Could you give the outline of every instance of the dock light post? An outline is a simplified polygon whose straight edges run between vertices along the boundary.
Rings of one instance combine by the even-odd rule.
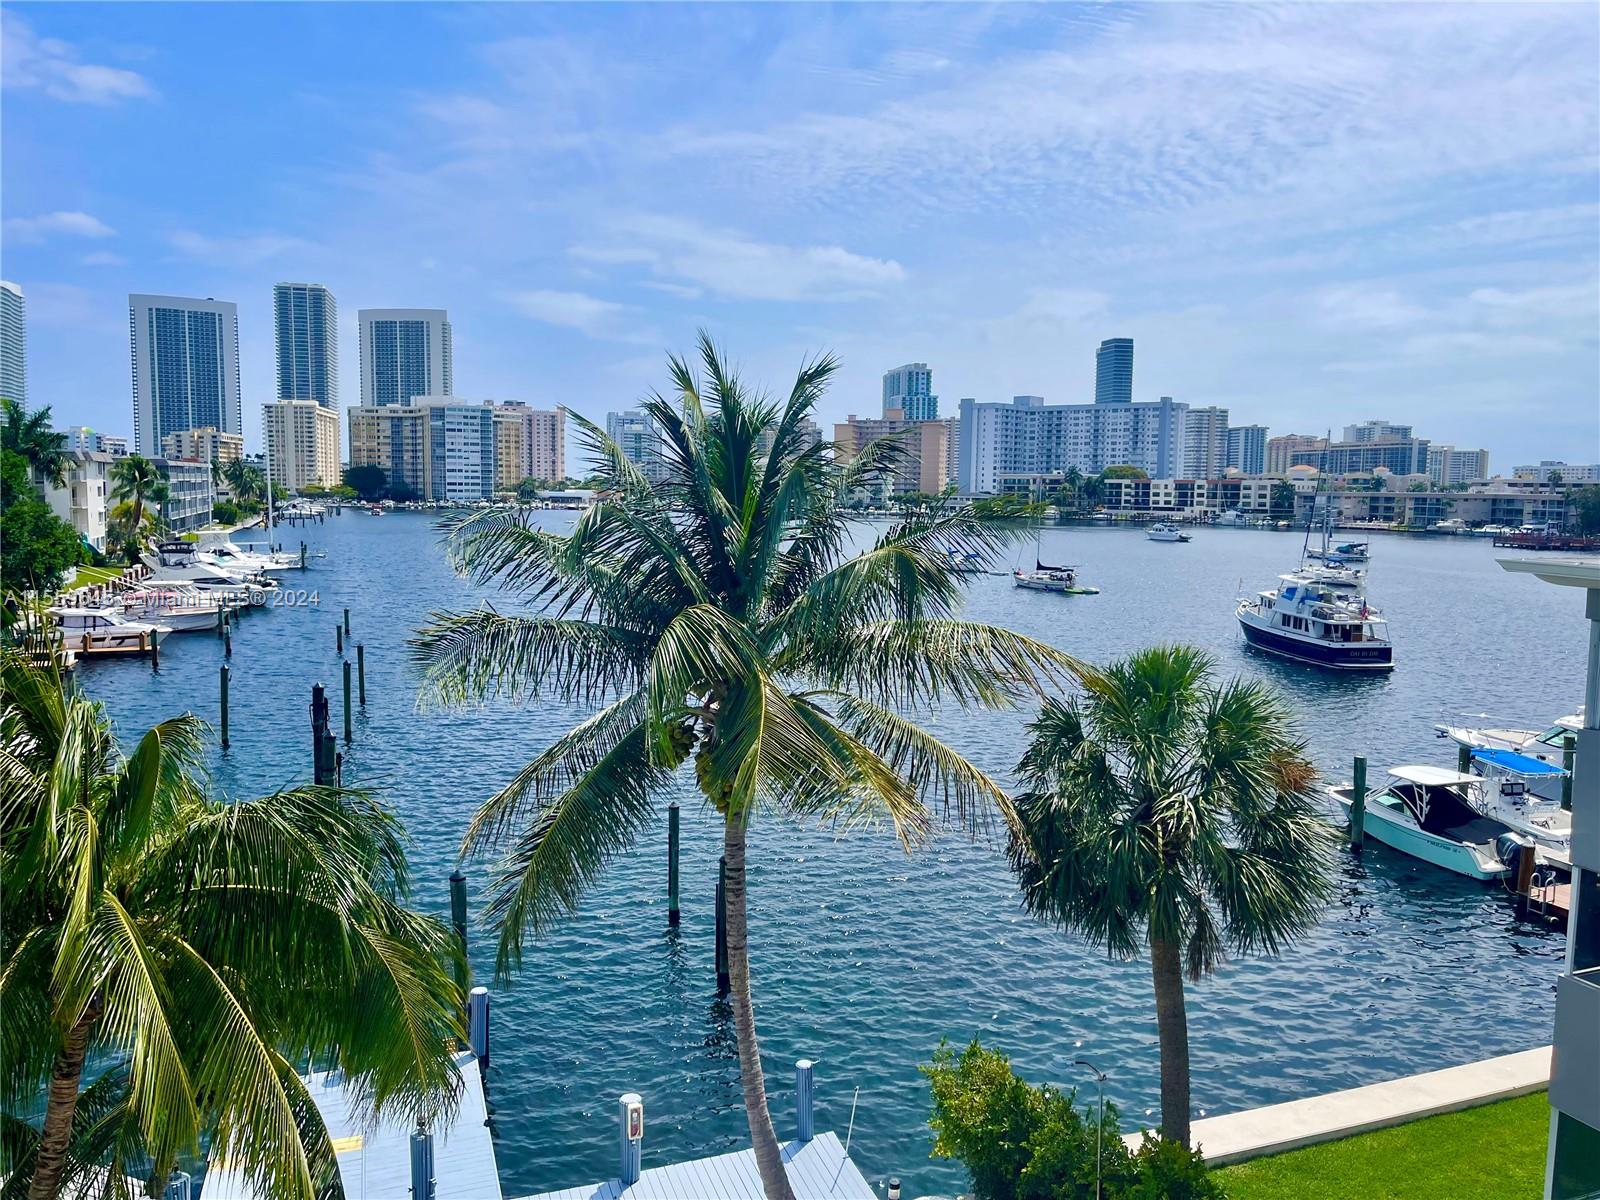
[[[490,997],[487,987],[479,986],[472,988],[468,998],[469,1021],[468,1026],[470,1048],[478,1059],[481,1066],[488,1067],[490,1055],[489,1021],[490,1017]]]
[[[1108,1076],[1085,1059],[1074,1059],[1072,1065],[1088,1069],[1094,1076],[1097,1082],[1098,1102],[1096,1149],[1096,1185],[1095,1190],[1096,1200],[1101,1200],[1102,1192],[1102,1151],[1104,1108],[1104,1085]]]
[[[1355,756],[1353,767],[1352,802],[1350,812],[1350,843],[1353,850],[1359,851],[1363,845],[1364,835],[1364,821],[1367,786],[1367,762],[1365,756]]]
[[[797,1141],[808,1142],[814,1138],[814,1065],[811,1059],[799,1059],[796,1066]]]
[[[639,1094],[630,1092],[619,1097],[619,1181],[625,1188],[638,1181],[641,1171],[644,1115],[642,1098]]]
[[[410,1194],[413,1200],[435,1200],[436,1185],[433,1139],[419,1118],[417,1127],[410,1136]]]

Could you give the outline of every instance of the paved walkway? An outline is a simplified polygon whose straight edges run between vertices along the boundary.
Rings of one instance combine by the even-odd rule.
[[[1454,1111],[1541,1090],[1549,1084],[1551,1047],[1545,1047],[1357,1088],[1195,1121],[1191,1130],[1192,1143],[1203,1151],[1208,1164],[1221,1165],[1328,1141],[1440,1113]],[[1141,1134],[1124,1135],[1131,1149],[1138,1147]]]

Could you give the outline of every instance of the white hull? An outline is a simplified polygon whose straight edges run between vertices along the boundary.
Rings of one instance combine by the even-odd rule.
[[[1364,830],[1366,836],[1425,862],[1480,881],[1494,880],[1509,874],[1510,868],[1500,862],[1485,848],[1456,842],[1424,831],[1407,817],[1382,805],[1369,802],[1365,807]],[[1347,788],[1335,788],[1329,792],[1348,819],[1352,801]]]
[[[195,632],[215,630],[220,620],[220,607],[212,605],[177,609],[129,610],[127,615],[138,621],[150,621],[166,627],[174,632]]]

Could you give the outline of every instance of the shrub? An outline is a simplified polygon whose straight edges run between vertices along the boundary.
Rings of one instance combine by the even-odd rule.
[[[236,503],[229,501],[217,501],[213,507],[213,521],[224,524],[237,524],[240,518],[240,509]]]

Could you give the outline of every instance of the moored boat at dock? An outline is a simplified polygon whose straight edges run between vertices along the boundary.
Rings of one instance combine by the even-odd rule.
[[[1468,790],[1482,782],[1475,776],[1425,765],[1397,766],[1388,772],[1392,782],[1387,787],[1365,796],[1363,829],[1367,836],[1418,859],[1468,877],[1484,881],[1499,879],[1510,874],[1515,857],[1510,848],[1521,846],[1522,840],[1506,823],[1480,812],[1468,799]],[[1328,794],[1347,816],[1351,813],[1354,796],[1353,783],[1327,789]],[[1509,861],[1502,860],[1502,852],[1507,852]]]

